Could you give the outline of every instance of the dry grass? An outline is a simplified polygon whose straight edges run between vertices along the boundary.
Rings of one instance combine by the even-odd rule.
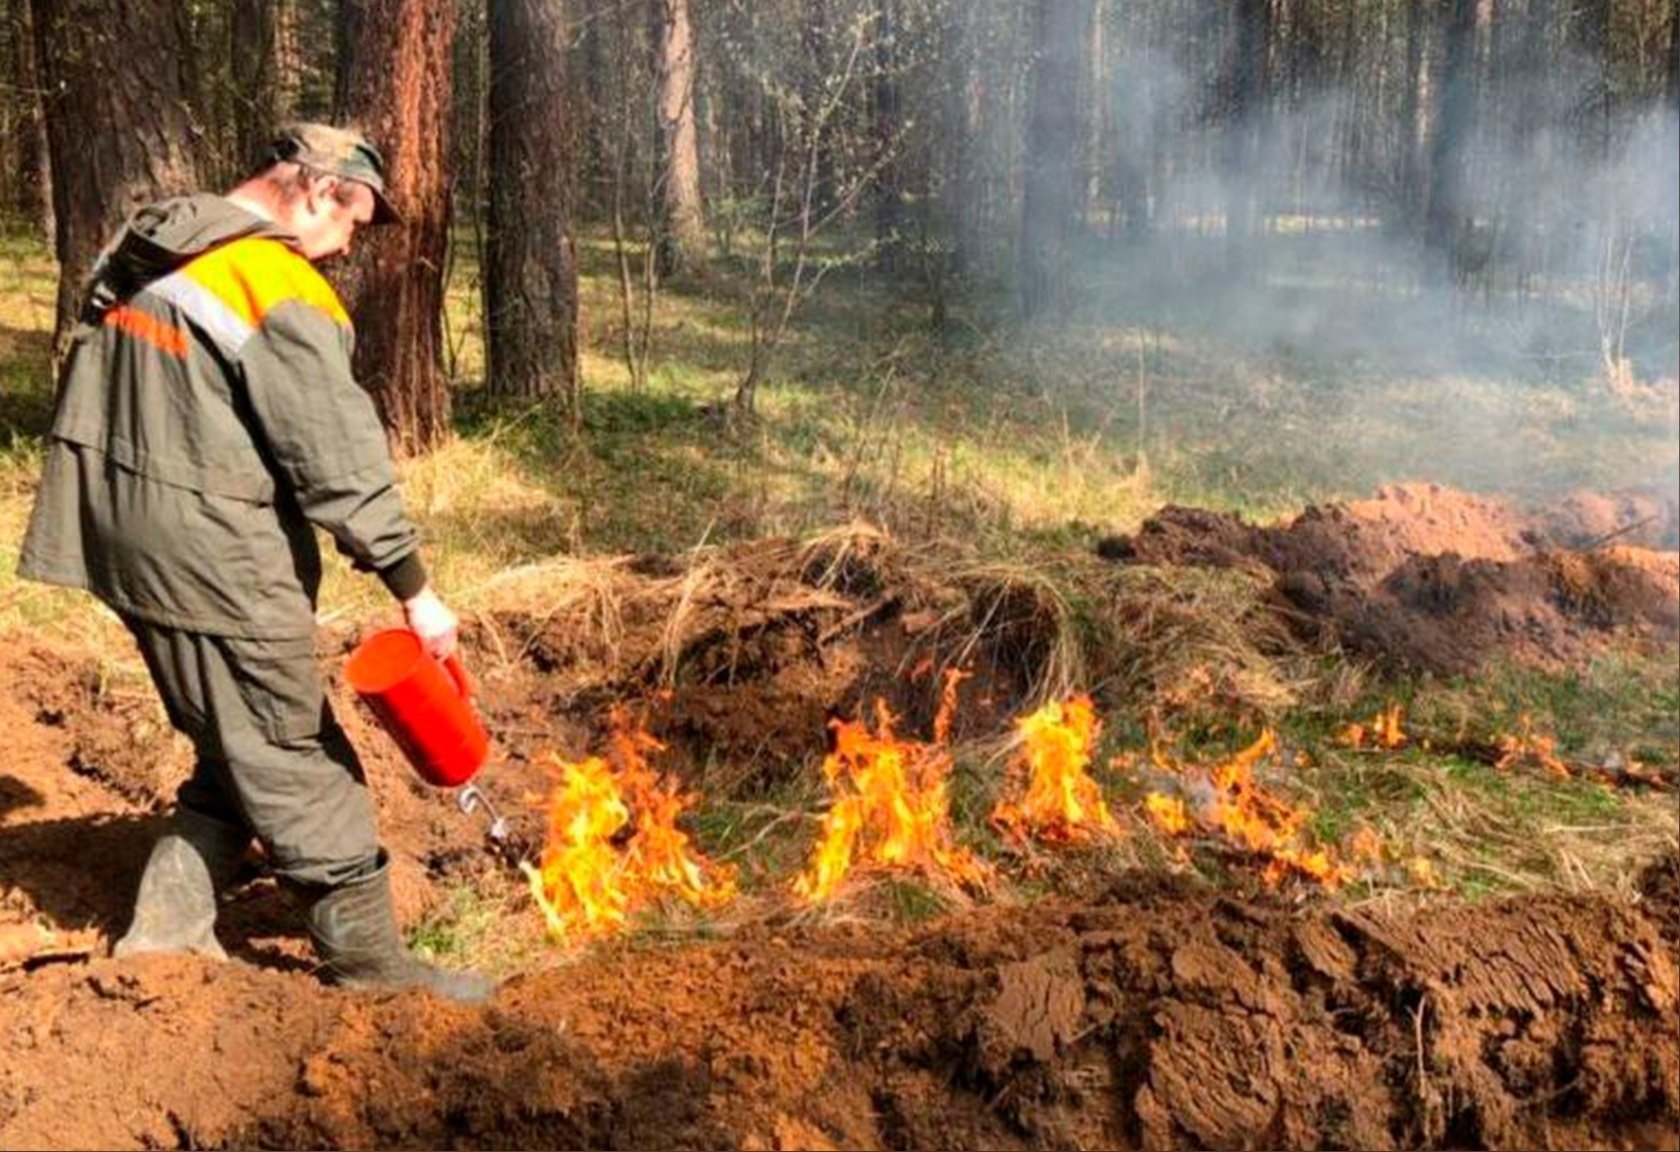
[[[1405,787],[1397,799],[1374,802],[1361,812],[1360,820],[1379,835],[1393,863],[1426,859],[1444,889],[1464,896],[1542,890],[1631,894],[1635,878],[1650,860],[1680,851],[1680,820],[1671,796],[1615,791],[1591,783],[1558,781],[1520,772],[1502,773],[1490,768],[1424,758],[1409,758],[1386,770],[1403,774]],[[1401,871],[1368,887],[1373,898],[1389,887],[1416,888],[1415,880]]]
[[[1114,696],[1135,702],[1152,730],[1222,721],[1251,724],[1275,720],[1317,688],[1316,672],[1299,642],[1289,632],[1281,616],[1265,601],[1266,581],[1237,569],[1183,569],[1170,571],[1121,567],[1104,571],[1096,614],[1107,630],[1108,671]]]

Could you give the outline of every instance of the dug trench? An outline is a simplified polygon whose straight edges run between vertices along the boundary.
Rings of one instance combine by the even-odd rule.
[[[457,1007],[412,994],[357,996],[319,985],[294,916],[259,867],[226,900],[219,930],[233,960],[103,958],[125,922],[140,862],[187,760],[134,667],[15,636],[0,648],[0,1025],[0,1146],[9,1147],[1314,1147],[1673,1147],[1680,1132],[1680,865],[1666,859],[1640,876],[1637,896],[1538,894],[1470,905],[1439,900],[1406,912],[1340,905],[1332,894],[1220,889],[1133,871],[1036,903],[1000,896],[913,928],[793,907],[771,898],[709,932],[632,936],[516,969],[488,1007]],[[931,717],[940,668],[960,665],[974,674],[957,738],[994,737],[1023,703],[1087,676],[1117,692],[1162,690],[1172,706],[1266,708],[1221,688],[1192,701],[1138,654],[1158,644],[1165,609],[1123,614],[1110,646],[1135,678],[1057,648],[1058,601],[1032,580],[917,552],[869,530],[851,529],[808,543],[763,542],[698,559],[624,558],[541,569],[471,616],[466,642],[498,753],[481,780],[532,847],[555,757],[577,755],[599,736],[607,704],[640,700],[689,786],[751,799],[815,765],[825,724],[884,694],[912,726]],[[468,884],[492,893],[529,929],[539,923],[517,877],[484,849],[476,824],[416,781],[336,679],[352,630],[321,636],[335,704],[367,762],[407,924],[418,923],[449,889]],[[1544,661],[1576,654],[1619,627],[1654,643],[1669,637],[1667,620],[1626,612],[1564,620],[1565,646],[1511,648]],[[1301,638],[1292,617],[1271,629],[1264,595],[1244,619],[1265,659],[1288,660]],[[1415,540],[1385,570],[1437,553]],[[1556,585],[1532,585],[1550,612]]]
[[[605,947],[584,964],[511,979],[488,1008],[451,1007],[414,994],[371,999],[321,989],[305,974],[173,958],[45,966],[1,984],[0,1140],[8,1147],[666,1147],[675,1148],[1674,1147],[1680,1078],[1674,917],[1597,898],[1535,897],[1397,918],[1228,897],[1128,881],[1103,900],[978,909],[920,931],[760,924],[727,940],[675,948]],[[1672,865],[1648,878],[1654,909],[1677,883]]]

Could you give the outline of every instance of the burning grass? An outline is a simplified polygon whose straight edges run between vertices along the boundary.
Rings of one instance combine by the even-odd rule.
[[[989,820],[1016,841],[1032,838],[1058,843],[1080,843],[1095,837],[1119,835],[1120,830],[1096,781],[1087,773],[1101,727],[1091,698],[1081,694],[1062,701],[1052,701],[1016,722],[1022,744],[1016,772],[1006,786],[1008,794],[995,807]]]
[[[1055,863],[1045,853],[1139,837],[1160,846],[1167,867],[1248,876],[1266,888],[1347,889],[1356,901],[1449,890],[1477,892],[1558,884],[1571,889],[1628,883],[1627,862],[1676,848],[1676,823],[1637,795],[1620,795],[1577,774],[1552,771],[1552,744],[1529,728],[1508,737],[1501,759],[1481,766],[1435,750],[1437,734],[1403,728],[1399,701],[1378,708],[1370,724],[1346,724],[1313,755],[1270,729],[1232,753],[1211,758],[1155,740],[1144,757],[1124,750],[1093,775],[1102,723],[1087,695],[1052,701],[1016,719],[1017,753],[994,785],[984,826],[954,818],[950,790],[957,757],[950,740],[964,676],[950,672],[927,740],[905,737],[884,701],[875,701],[874,721],[836,720],[821,774],[829,792],[804,867],[789,880],[784,870],[759,874],[755,918],[787,906],[851,906],[871,888],[887,895],[887,914],[910,919],[979,898],[1018,899],[1032,890],[1034,874],[1069,875],[1091,864]],[[548,838],[541,869],[529,869],[533,894],[554,938],[574,943],[622,932],[633,907],[665,894],[698,908],[718,908],[735,897],[734,872],[717,871],[680,826],[705,799],[684,794],[648,766],[646,754],[663,748],[617,711],[609,756],[567,763],[549,800]],[[721,851],[731,857],[775,834],[797,841],[774,806],[750,842]],[[1148,848],[1115,856],[1101,869],[1149,859]]]
[[[665,750],[624,707],[614,711],[609,754],[568,761],[552,757],[551,770],[556,779],[546,803],[547,831],[539,865],[521,864],[552,939],[569,945],[618,933],[636,908],[672,897],[700,909],[720,907],[735,895],[733,872],[716,867],[692,849],[688,835],[676,823],[693,801],[672,778],[653,769],[648,757]]]
[[[1303,832],[1312,815],[1309,809],[1290,803],[1256,780],[1256,766],[1277,753],[1276,735],[1268,729],[1246,748],[1223,762],[1207,768],[1173,761],[1159,748],[1153,752],[1154,765],[1177,781],[1178,795],[1151,794],[1145,798],[1146,809],[1158,828],[1172,836],[1193,835],[1198,828],[1219,833],[1227,843],[1263,862],[1262,878],[1268,886],[1275,886],[1290,874],[1297,874],[1334,888],[1349,875],[1328,848],[1307,843]]]
[[[895,719],[882,701],[877,701],[874,732],[863,721],[833,721],[834,749],[825,759],[821,770],[833,796],[808,870],[794,881],[793,891],[800,900],[814,905],[832,900],[851,871],[871,865],[919,874],[935,884],[962,889],[981,889],[989,879],[989,869],[969,850],[955,843],[949,812],[948,789],[952,760],[949,748],[950,727],[962,674],[948,673],[931,741],[904,740],[894,733]]]

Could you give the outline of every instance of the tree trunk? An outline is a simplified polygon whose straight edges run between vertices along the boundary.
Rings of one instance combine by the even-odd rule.
[[[1107,46],[1105,40],[1107,14],[1104,0],[1094,0],[1088,32],[1086,111],[1085,172],[1081,182],[1077,215],[1083,232],[1091,230],[1094,216],[1100,209],[1106,197],[1103,181],[1107,167],[1104,154],[1109,136]]]
[[[568,72],[568,89],[574,100],[574,137],[579,141],[573,207],[580,214],[597,217],[607,213],[615,171],[615,148],[612,141],[611,122],[615,104],[609,79],[614,73],[609,64],[608,0],[582,0],[580,16],[575,17],[578,66]]]
[[[971,32],[973,14],[961,5],[947,5],[941,17],[941,59],[948,61],[949,75],[942,88],[941,127],[937,140],[943,161],[938,206],[950,247],[950,270],[953,275],[966,275],[975,262],[978,230],[974,225],[977,148],[978,105],[975,89],[979,83]]]
[[[363,232],[356,253],[335,275],[357,330],[355,362],[358,377],[373,396],[397,454],[425,453],[448,438],[451,400],[440,369],[443,275],[450,217],[447,133],[450,86],[450,50],[456,6],[424,0],[340,0],[341,33],[337,91],[342,95],[336,118],[359,125],[385,155],[389,195],[404,222]]]
[[[1467,206],[1463,202],[1465,166],[1472,133],[1476,98],[1474,85],[1477,0],[1447,0],[1449,6],[1438,95],[1439,105],[1431,154],[1425,234],[1430,245],[1443,253],[1450,253],[1458,238]]]
[[[1572,39],[1583,57],[1588,71],[1586,90],[1577,108],[1586,147],[1604,157],[1611,143],[1613,114],[1613,90],[1611,82],[1612,0],[1575,0],[1570,16]]]
[[[1671,8],[1669,16],[1669,48],[1667,56],[1666,81],[1666,102],[1671,114],[1680,118],[1680,12]]]
[[[658,270],[663,277],[697,265],[704,257],[706,239],[701,202],[698,144],[694,104],[695,44],[687,0],[650,0],[650,24],[654,46],[653,59],[657,91],[658,127],[657,171],[661,188],[658,245]]]
[[[1407,30],[1405,74],[1403,84],[1400,118],[1403,140],[1399,158],[1399,186],[1401,190],[1401,213],[1409,228],[1421,232],[1428,208],[1427,169],[1425,143],[1428,131],[1428,97],[1431,84],[1428,72],[1428,40],[1431,21],[1429,10],[1422,3],[1414,3],[1406,7]]]
[[[1023,315],[1028,319],[1062,312],[1069,299],[1069,247],[1077,180],[1081,179],[1079,80],[1091,0],[1035,0],[1033,41],[1035,49],[1022,204],[1020,251],[1020,300]]]
[[[878,170],[875,185],[875,229],[878,265],[890,272],[898,266],[902,240],[904,183],[902,158],[896,155],[900,125],[900,109],[895,6],[894,0],[875,0],[875,66],[871,88],[873,147]]]
[[[54,347],[60,352],[81,306],[80,289],[99,250],[130,212],[155,199],[192,190],[198,179],[189,142],[195,137],[175,64],[183,52],[173,5],[167,0],[138,0],[116,7],[90,0],[33,0],[34,27],[52,169],[56,253],[60,264]]]
[[[296,26],[296,0],[235,0],[229,25],[234,74],[241,88],[234,105],[236,153],[241,171],[252,169],[264,145],[272,139],[275,129],[294,118],[299,88],[300,64]]]
[[[12,214],[37,226],[43,236],[50,240],[55,232],[47,131],[42,106],[42,81],[36,65],[36,47],[28,0],[9,0],[7,16],[10,23],[11,48],[10,75],[15,95],[13,110],[14,147],[11,158],[13,167],[5,179],[13,196],[8,207]]]
[[[1108,157],[1109,181],[1118,219],[1128,236],[1142,236],[1150,226],[1149,193],[1161,99],[1153,83],[1156,70],[1151,42],[1154,30],[1146,14],[1129,7],[1118,11],[1120,57],[1107,82],[1111,92],[1113,143]]]
[[[1228,111],[1225,175],[1229,190],[1227,206],[1227,236],[1232,242],[1233,253],[1255,234],[1258,216],[1256,167],[1268,79],[1266,58],[1270,37],[1270,0],[1239,0],[1234,9],[1235,24],[1231,68],[1231,102]]]
[[[581,418],[577,346],[578,295],[577,270],[571,228],[570,137],[564,115],[566,24],[561,0],[494,0],[489,9],[491,63],[489,217],[484,281],[488,338],[488,386],[495,396],[554,397],[575,427]]]

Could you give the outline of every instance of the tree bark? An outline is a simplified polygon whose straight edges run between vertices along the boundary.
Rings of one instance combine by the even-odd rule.
[[[11,41],[10,78],[14,88],[13,120],[14,148],[11,157],[13,167],[6,180],[12,195],[9,209],[16,217],[34,223],[45,238],[51,239],[55,229],[47,132],[42,106],[42,80],[36,65],[36,47],[28,0],[9,0],[7,13]]]
[[[871,90],[873,145],[878,170],[874,189],[877,262],[882,269],[890,271],[898,266],[903,230],[903,166],[896,154],[900,121],[895,0],[875,0],[876,20],[874,49],[875,59]]]
[[[489,10],[491,69],[489,214],[485,272],[489,389],[497,396],[556,398],[574,426],[581,418],[577,346],[578,294],[576,261],[571,228],[570,137],[564,115],[566,28],[561,0],[495,0]]]
[[[694,105],[695,45],[688,0],[649,0],[659,127],[657,169],[661,189],[658,243],[658,270],[663,277],[697,266],[704,258],[706,238],[701,200],[698,142]]]
[[[1430,89],[1428,42],[1432,21],[1429,10],[1420,2],[1406,7],[1407,30],[1405,75],[1403,81],[1400,120],[1404,135],[1399,160],[1399,183],[1402,204],[1401,214],[1410,229],[1420,233],[1428,211],[1427,156],[1425,144],[1429,126],[1428,97]]]
[[[1476,106],[1475,82],[1475,53],[1477,0],[1447,0],[1449,5],[1438,97],[1439,105],[1431,154],[1425,236],[1431,246],[1446,254],[1456,244],[1466,206],[1463,202],[1465,168]]]
[[[1020,251],[1020,300],[1023,316],[1029,319],[1062,311],[1069,298],[1069,247],[1077,180],[1081,179],[1079,79],[1092,0],[1035,0],[1033,41],[1035,49],[1022,204]]]
[[[1267,54],[1271,33],[1271,6],[1269,0],[1239,0],[1234,9],[1235,31],[1232,48],[1231,95],[1227,126],[1226,179],[1228,183],[1227,236],[1233,243],[1233,252],[1256,233],[1258,211],[1255,172],[1268,81]]]
[[[54,347],[60,352],[81,306],[81,286],[99,250],[130,212],[155,199],[194,189],[198,171],[188,143],[195,138],[176,64],[181,55],[180,29],[170,0],[138,0],[116,7],[93,0],[33,0],[34,28],[52,170],[56,252],[60,265]]]
[[[424,0],[340,0],[341,51],[338,62],[339,120],[359,125],[385,156],[389,195],[404,222],[363,232],[355,255],[334,274],[358,332],[355,359],[358,377],[373,396],[396,454],[420,454],[444,442],[450,431],[450,396],[440,368],[443,279],[450,216],[447,133],[451,78],[450,52],[456,6]]]
[[[296,0],[235,0],[230,19],[230,36],[234,71],[240,90],[234,105],[237,160],[242,170],[252,168],[265,144],[272,139],[275,129],[295,117],[301,71],[298,46]]]
[[[1671,9],[1669,15],[1669,49],[1667,55],[1666,80],[1666,102],[1671,114],[1680,117],[1680,11]]]

